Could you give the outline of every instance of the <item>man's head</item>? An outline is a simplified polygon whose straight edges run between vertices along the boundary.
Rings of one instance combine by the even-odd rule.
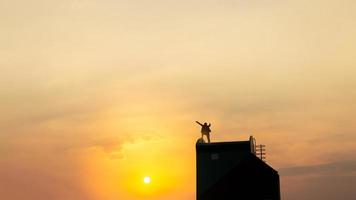
[[[204,123],[204,126],[207,126],[207,123]]]

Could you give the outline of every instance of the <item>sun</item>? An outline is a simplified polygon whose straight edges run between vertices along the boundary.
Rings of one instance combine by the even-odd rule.
[[[146,184],[150,184],[151,182],[151,178],[149,176],[145,176],[143,179],[143,182]]]

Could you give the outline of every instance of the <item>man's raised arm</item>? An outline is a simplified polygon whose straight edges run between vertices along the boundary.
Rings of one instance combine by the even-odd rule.
[[[204,125],[199,122],[197,120],[196,123],[197,123],[202,126]]]

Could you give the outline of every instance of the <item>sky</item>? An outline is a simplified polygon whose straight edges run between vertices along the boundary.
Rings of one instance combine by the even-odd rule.
[[[161,0],[64,0],[60,1],[44,0],[21,1],[17,0],[0,0],[0,199],[13,200],[36,200],[41,199],[64,200],[142,200],[195,200],[195,142],[201,136],[195,120],[212,123],[212,141],[247,140],[250,135],[256,136],[257,142],[267,146],[267,163],[279,171],[283,200],[352,200],[356,195],[356,101],[356,36],[356,1],[350,0]],[[151,176],[151,184],[144,184],[143,179]]]

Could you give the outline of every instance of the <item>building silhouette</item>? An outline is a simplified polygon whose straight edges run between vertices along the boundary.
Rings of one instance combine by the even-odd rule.
[[[196,144],[197,190],[197,200],[280,200],[280,188],[278,172],[271,167],[264,161],[265,155],[263,147],[262,145],[256,146],[255,139],[251,136],[249,140],[245,141],[203,143],[200,139]]]

